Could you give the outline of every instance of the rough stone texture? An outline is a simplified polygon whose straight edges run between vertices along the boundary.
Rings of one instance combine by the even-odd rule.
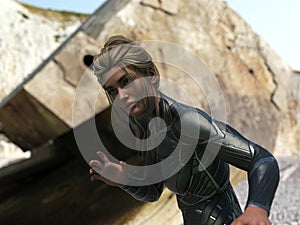
[[[25,90],[43,104],[52,112],[57,115],[70,127],[76,126],[92,116],[108,107],[108,103],[104,94],[100,89],[95,76],[93,74],[86,66],[83,61],[84,56],[89,55],[96,55],[99,44],[84,33],[79,32],[44,68],[35,75],[33,79],[28,82],[24,87]],[[80,101],[81,107],[76,107],[80,111],[73,112],[74,99],[78,90],[78,96],[81,94],[84,95],[84,99]],[[79,82],[85,82],[83,86],[85,87],[84,93],[79,91]],[[80,120],[73,124],[73,116],[75,113]],[[97,105],[95,105],[95,100],[93,94],[99,94]],[[93,114],[88,114],[91,110]],[[86,110],[88,106],[90,110]],[[82,76],[85,78],[81,80]]]
[[[25,153],[20,149],[9,141],[5,136],[0,134],[0,168],[1,168],[25,159],[30,158],[31,154],[31,152],[25,152]]]
[[[44,15],[33,13],[27,8],[15,1],[11,0],[0,0],[0,12],[2,19],[0,29],[1,36],[0,39],[0,59],[1,63],[0,70],[0,102],[12,91],[44,60],[48,57],[50,53],[62,43],[81,23],[81,19],[75,16],[71,17],[69,21],[59,21],[54,17],[51,18]]]
[[[181,50],[174,48],[169,50],[162,47],[155,47],[148,49],[158,61],[178,59],[187,68],[200,67],[193,75],[177,65],[158,64],[162,77],[175,83],[172,87],[162,82],[161,89],[173,97],[186,99],[220,119],[232,125],[243,133],[247,137],[273,151],[278,128],[282,113],[287,111],[286,88],[292,72],[285,62],[233,11],[222,0],[214,1],[203,0],[199,1],[146,1],[132,0],[127,2],[122,2],[123,7],[117,5],[118,1],[109,1],[105,6],[106,11],[98,10],[86,25],[82,27],[82,32],[77,33],[61,51],[43,68],[35,74],[34,78],[26,84],[25,89],[36,98],[67,125],[72,128],[73,100],[77,92],[76,85],[85,68],[82,62],[84,55],[94,54],[109,36],[115,34],[124,34],[136,40],[158,40],[167,44],[176,44]],[[94,103],[87,103],[91,109],[87,114],[82,113],[82,118],[78,117],[76,125],[83,121],[94,113],[100,111],[107,106],[107,101],[101,101],[96,108]],[[83,102],[98,93],[100,89],[94,91],[90,82],[81,95]],[[194,53],[197,58],[198,62],[188,58],[186,52]],[[195,75],[201,82],[200,88],[193,79]],[[55,76],[58,84],[54,88],[52,83]],[[291,146],[290,151],[297,152],[297,146]],[[89,36],[91,30],[99,31],[93,34]],[[99,27],[99,21],[103,21],[102,16],[105,22]],[[57,71],[50,77],[49,71]],[[115,12],[108,17],[109,12]]]
[[[179,0],[170,0],[158,1],[148,0],[145,0],[141,1],[141,5],[142,4],[152,7],[155,9],[161,10],[167,13],[174,14],[176,14],[178,12],[179,8]]]
[[[182,48],[198,55],[202,69],[198,71],[199,76],[207,74],[217,80],[218,87],[212,87],[209,80],[200,78],[204,87],[209,87],[209,92],[202,91],[189,76],[174,65],[159,65],[162,76],[173,81],[191,96],[196,105],[208,111],[225,103],[226,107],[226,121],[231,124],[251,139],[281,154],[297,154],[299,147],[298,135],[299,131],[299,82],[298,75],[293,75],[291,70],[264,41],[260,39],[245,22],[222,1],[201,0],[197,1],[174,1],[175,6],[171,11],[166,4],[161,9],[156,1],[144,1],[143,5],[140,0],[122,1],[110,0],[106,6],[106,14],[96,15],[89,25],[85,26],[90,31],[85,34],[81,32],[52,60],[41,70],[36,75],[25,87],[37,101],[42,104],[70,127],[72,119],[72,97],[75,93],[75,86],[78,82],[80,73],[86,69],[82,63],[82,57],[87,54],[93,54],[109,35],[116,34],[123,34],[138,40],[158,40],[176,44]],[[81,170],[81,163],[61,168],[43,175],[25,188],[21,188],[14,196],[3,202],[0,217],[9,221],[21,219],[14,224],[37,224],[42,222],[49,224],[77,224],[87,223],[92,224],[111,224],[116,221],[107,206],[113,202],[118,216],[122,219],[122,224],[172,224],[180,225],[182,221],[173,195],[166,191],[159,202],[132,209],[121,207],[124,202],[130,206],[138,204],[117,189],[102,191],[103,186],[91,188],[87,182],[87,172]],[[171,56],[180,59],[184,62],[185,51],[169,50],[152,48],[151,51],[156,58],[161,60]],[[86,99],[90,98],[94,76],[85,80],[87,89],[82,90]],[[175,96],[181,95],[181,92],[162,83],[162,89]],[[82,109],[94,109],[94,103],[87,101],[86,105],[80,105]],[[79,111],[78,116],[83,121],[92,114],[82,115],[87,111]],[[217,99],[212,103],[205,98],[210,95]],[[100,102],[99,107],[105,107],[108,102]],[[235,172],[234,179],[241,179],[238,172]],[[53,87],[54,79],[61,86]],[[18,219],[13,215],[25,212]],[[298,194],[294,188],[290,195]],[[221,95],[217,94],[216,89],[221,90]],[[286,90],[290,90],[288,100]],[[91,195],[85,195],[84,189]],[[145,218],[145,214],[154,216]],[[12,69],[14,75],[19,73]],[[82,212],[87,218],[82,217]],[[103,222],[106,217],[108,222]]]
[[[215,76],[221,89],[223,96],[214,96],[225,102],[227,115],[227,121],[250,138],[268,148],[273,150],[281,111],[286,109],[286,93],[287,81],[291,75],[292,71],[276,54],[245,22],[222,1],[178,1],[178,12],[174,14],[169,14],[159,9],[142,4],[138,0],[133,0],[122,9],[105,24],[97,39],[102,41],[113,34],[124,34],[137,40],[153,39],[175,43],[197,54],[202,62],[207,66]],[[211,106],[205,101],[206,93],[201,96],[197,93],[202,92],[189,85],[185,86],[186,78],[177,71],[162,67],[160,69],[162,76],[170,77],[180,86],[190,90],[198,106],[208,111]],[[164,49],[157,49],[157,55],[164,55]],[[179,52],[174,52],[173,57],[180,57]],[[142,14],[144,19],[139,19]],[[202,71],[198,71],[200,77]]]
[[[300,147],[300,103],[300,73],[295,71],[289,82],[290,82],[287,89],[288,93],[287,100],[287,108],[283,111],[281,115],[280,124],[276,141],[276,147],[274,152],[276,155],[285,156],[289,155],[300,156],[299,145]]]
[[[8,96],[21,92],[22,86],[20,89],[21,84],[29,80],[34,72],[47,58],[52,52],[66,40],[66,38],[76,30],[87,16],[73,13],[49,11],[36,8],[24,5],[12,0],[0,0],[0,13],[2,16],[2,24],[0,28],[1,35],[0,40],[0,58],[1,62],[0,71],[0,110],[6,105]],[[28,94],[23,98],[19,98],[19,104],[14,108],[13,104],[9,106],[6,115],[0,114],[0,132],[3,132],[4,123],[10,119],[8,118],[14,117],[14,124],[10,127],[14,132],[18,132],[18,130],[27,129],[26,132],[19,134],[19,147],[23,143],[23,150],[27,150],[32,145],[24,143],[31,141],[25,138],[27,134],[33,137],[41,137],[38,129],[31,129],[35,123],[40,123],[39,118],[43,118],[45,126],[51,129],[52,125],[56,125],[64,123],[60,121],[59,122],[49,119],[52,112],[46,111],[44,107],[37,108],[36,99],[30,99],[33,101],[26,101]],[[31,112],[39,112],[42,116],[31,115],[34,118],[23,118]],[[2,144],[0,150],[8,148],[12,143]],[[26,110],[20,105],[27,106],[30,110]],[[10,112],[19,111],[17,116]],[[46,125],[45,120],[53,124]],[[49,135],[43,137],[49,141]],[[54,129],[60,130],[61,126]]]

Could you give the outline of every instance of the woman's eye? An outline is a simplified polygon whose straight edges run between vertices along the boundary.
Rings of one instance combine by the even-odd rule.
[[[122,82],[122,87],[124,87],[130,83],[129,79],[128,78],[124,78]]]
[[[134,80],[133,76],[129,74],[127,74],[122,78],[121,83],[121,87],[123,88],[129,84]]]
[[[109,95],[113,96],[117,94],[117,90],[113,88],[109,89],[106,90]]]

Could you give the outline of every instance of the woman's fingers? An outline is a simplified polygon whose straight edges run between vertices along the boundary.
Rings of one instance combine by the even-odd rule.
[[[96,173],[92,174],[94,175],[91,175],[90,180],[93,182],[97,181],[101,181],[109,185],[114,186],[120,186],[120,184],[114,182],[109,180],[109,179],[106,178]],[[95,172],[94,170],[93,172]]]
[[[100,159],[105,163],[110,162],[106,155],[102,152],[100,151],[98,151],[97,154]]]
[[[91,181],[94,181],[92,182],[99,180],[104,181],[102,176],[97,173],[98,172],[93,169],[91,169],[90,168],[89,173],[91,177],[90,176]]]
[[[89,171],[89,175],[93,176],[94,175],[100,175],[97,171],[91,168]],[[99,170],[99,172],[100,172],[100,171]]]
[[[100,175],[96,174],[95,174],[91,176],[90,179],[92,182],[100,180],[102,180]]]
[[[111,163],[107,157],[103,152],[99,151],[98,150],[97,154],[99,158],[99,160],[91,160],[89,164],[92,168],[93,169],[98,173],[100,174],[102,170],[107,166],[105,165],[110,165]]]
[[[104,163],[101,162],[97,160],[91,160],[89,164],[94,172],[99,173],[101,173],[102,169],[105,167]]]
[[[91,160],[89,164],[91,167],[100,167],[102,163],[98,160]]]
[[[120,161],[120,165],[127,165],[127,163],[123,161]]]
[[[109,185],[117,186],[121,185],[112,181],[106,178],[107,177],[118,177],[124,176],[124,174],[122,166],[126,165],[126,162],[122,161],[119,161],[119,163],[115,163],[111,162],[103,152],[99,151],[97,153],[99,160],[91,160],[88,164],[92,167],[89,171],[91,181],[102,181]],[[104,175],[106,176],[104,178],[103,174]]]

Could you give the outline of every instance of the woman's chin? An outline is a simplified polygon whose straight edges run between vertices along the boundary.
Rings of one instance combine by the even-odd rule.
[[[140,114],[140,110],[136,107],[132,107],[129,112],[129,115],[135,117],[135,116],[139,116]]]

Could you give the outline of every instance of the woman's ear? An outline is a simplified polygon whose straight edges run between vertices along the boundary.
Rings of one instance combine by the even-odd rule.
[[[157,84],[159,77],[157,70],[156,70],[153,68],[152,68],[149,70],[151,78],[151,83],[153,84]]]

